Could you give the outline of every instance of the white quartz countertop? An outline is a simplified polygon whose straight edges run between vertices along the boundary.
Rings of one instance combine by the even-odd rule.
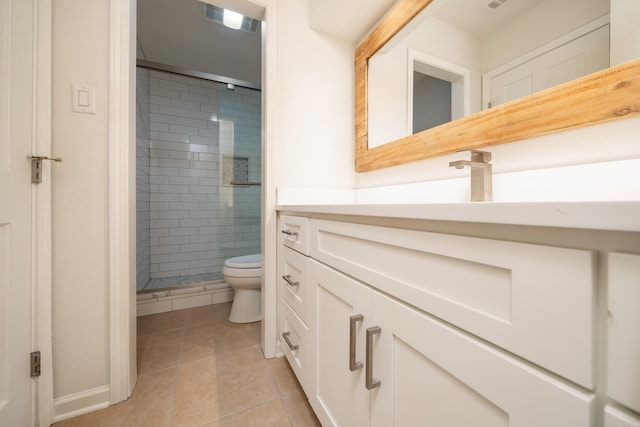
[[[450,203],[388,204],[368,204],[348,203],[326,204],[278,204],[276,209],[283,212],[306,214],[322,214],[414,219],[463,222],[538,226],[621,231],[640,231],[640,201],[608,201],[604,202],[570,201],[562,202],[472,202]]]

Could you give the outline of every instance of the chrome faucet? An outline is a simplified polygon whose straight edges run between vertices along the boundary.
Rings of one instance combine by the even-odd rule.
[[[459,160],[450,162],[449,166],[458,169],[462,169],[465,167],[471,167],[471,201],[492,201],[492,168],[491,161],[492,157],[490,152],[471,150],[466,150],[471,152],[471,161]]]

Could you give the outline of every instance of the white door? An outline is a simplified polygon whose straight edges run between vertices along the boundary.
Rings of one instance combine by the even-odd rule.
[[[579,427],[591,425],[595,397],[556,379],[458,330],[375,291],[372,294],[372,325],[380,327],[381,332],[373,348],[372,375],[380,380],[379,390],[371,395],[371,423],[372,427],[457,426],[500,427]]]
[[[556,42],[551,43],[547,51],[529,60],[497,74],[490,72],[483,77],[483,109],[496,106],[587,75],[605,69],[609,67],[609,25],[605,25],[561,45],[552,47]]]
[[[33,2],[22,0],[1,0],[0,7],[0,426],[32,426],[34,422],[32,412],[30,366],[29,355],[31,347],[31,198],[30,161],[26,158],[31,154],[33,111],[33,39],[34,35],[33,16]]]
[[[370,289],[345,275],[312,260],[309,264],[309,277],[315,302],[311,308],[310,325],[310,388],[309,401],[323,426],[362,427],[369,425],[369,393],[365,386],[365,332],[370,319]],[[354,366],[350,366],[351,353],[350,342],[355,343]],[[352,321],[354,325],[354,335],[350,336]],[[359,319],[350,320],[354,316],[362,315]]]

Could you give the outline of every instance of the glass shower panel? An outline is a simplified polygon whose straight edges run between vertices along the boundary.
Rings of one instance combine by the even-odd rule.
[[[261,173],[261,91],[237,87],[230,89],[227,84],[165,72],[149,70],[149,140],[149,279],[144,290],[178,285],[222,280],[222,267],[225,259],[235,256],[260,252],[260,186],[246,183],[259,184]]]

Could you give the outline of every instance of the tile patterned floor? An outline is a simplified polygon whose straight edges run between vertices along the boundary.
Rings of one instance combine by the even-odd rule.
[[[103,410],[55,424],[54,427],[79,427],[83,426],[116,427],[160,427],[194,426],[207,427],[291,426],[295,427],[320,426],[285,358],[265,360],[259,346],[260,323],[234,324],[228,321],[230,303],[226,303],[142,317],[138,318],[138,381],[132,397],[128,400]]]

